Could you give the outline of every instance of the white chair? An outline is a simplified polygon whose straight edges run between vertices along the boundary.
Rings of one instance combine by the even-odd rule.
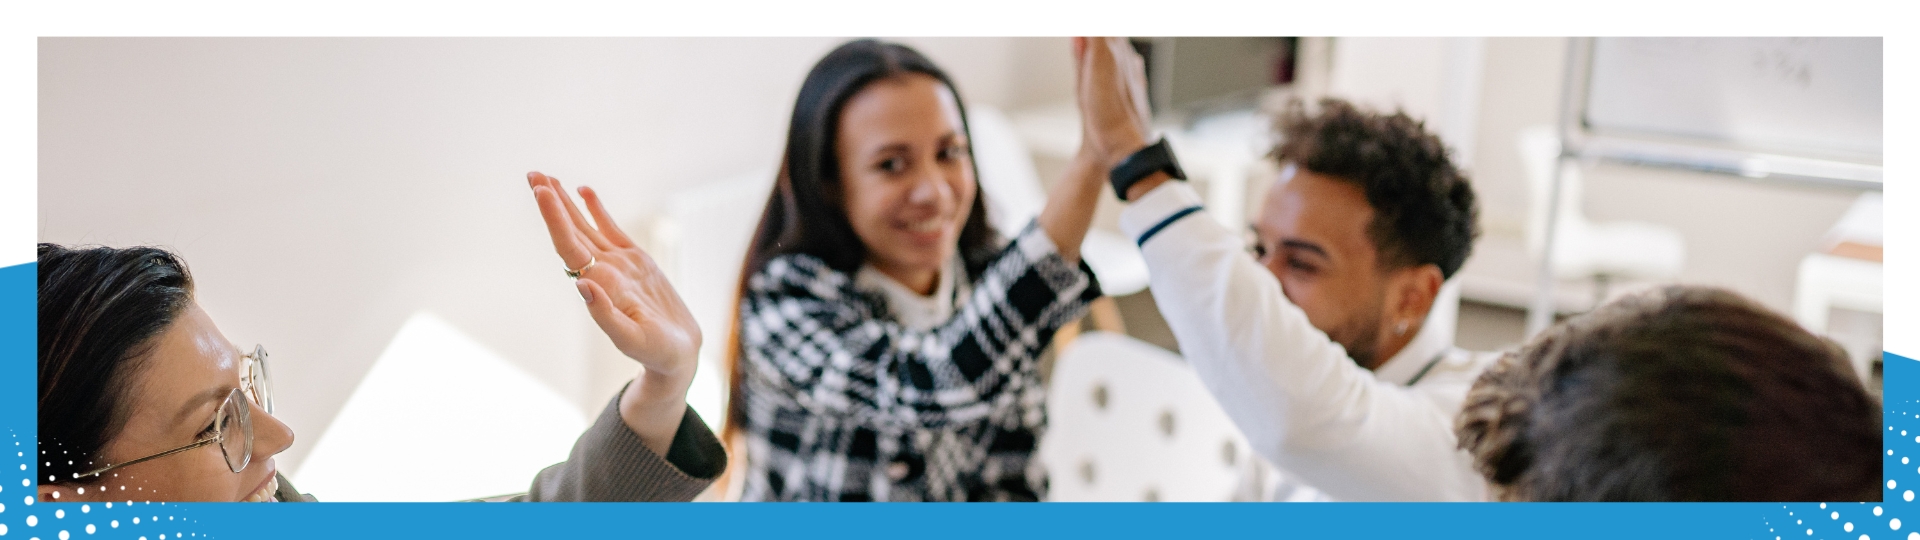
[[[1806,255],[1799,265],[1792,312],[1796,320],[1811,332],[1831,334],[1829,322],[1831,310],[1836,308],[1871,313],[1884,313],[1883,284],[1884,264],[1877,253],[1870,257],[1851,256],[1825,252]],[[1822,242],[1830,249],[1845,243],[1877,248],[1883,244],[1883,196],[1875,192],[1860,196]],[[1851,361],[1858,374],[1864,379],[1870,376],[1870,360],[1878,348],[1871,351],[1850,350]],[[1851,336],[1833,335],[1836,340],[1847,343]],[[1860,344],[1849,343],[1851,349],[1860,349]]]
[[[1518,144],[1528,177],[1530,210],[1527,238],[1529,252],[1536,258],[1551,245],[1552,274],[1560,280],[1591,280],[1595,283],[1594,306],[1604,301],[1609,283],[1627,280],[1667,280],[1677,277],[1685,265],[1685,243],[1680,233],[1672,227],[1636,221],[1590,222],[1581,210],[1582,181],[1580,168],[1573,161],[1560,159],[1561,141],[1551,127],[1534,127],[1520,133]],[[1561,167],[1559,200],[1550,204],[1548,200],[1555,166]],[[1550,241],[1546,234],[1549,211],[1555,204],[1557,225]]]
[[[1273,478],[1272,469],[1254,455],[1245,439],[1214,400],[1192,369],[1174,354],[1129,337],[1105,332],[1088,332],[1062,352],[1051,378],[1047,403],[1050,426],[1039,447],[1039,457],[1050,473],[1050,501],[1260,501],[1271,486],[1262,485],[1262,478]]]

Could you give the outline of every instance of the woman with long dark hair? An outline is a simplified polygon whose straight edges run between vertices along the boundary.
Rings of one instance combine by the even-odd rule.
[[[782,167],[744,262],[735,330],[727,434],[745,444],[742,500],[906,501],[1037,500],[1045,496],[1046,474],[1031,456],[1046,425],[1037,359],[1058,328],[1079,318],[1101,291],[1078,253],[1108,169],[1118,158],[1108,148],[1132,148],[1108,133],[1138,138],[1146,119],[1142,88],[1110,67],[1089,72],[1089,54],[1113,54],[1111,40],[1093,48],[1076,39],[1080,107],[1110,107],[1124,112],[1096,116],[1136,122],[1129,130],[1083,126],[1082,149],[1035,222],[1005,240],[989,226],[970,151],[965,109],[950,78],[923,55],[903,45],[859,39],[829,52],[808,73],[794,107]]]

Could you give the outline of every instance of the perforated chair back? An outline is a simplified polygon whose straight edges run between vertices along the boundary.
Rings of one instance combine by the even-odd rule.
[[[1038,452],[1050,475],[1050,501],[1216,501],[1259,500],[1264,493],[1260,478],[1266,469],[1190,367],[1177,355],[1133,338],[1105,332],[1085,333],[1062,353],[1053,372],[1047,402],[1050,426]]]

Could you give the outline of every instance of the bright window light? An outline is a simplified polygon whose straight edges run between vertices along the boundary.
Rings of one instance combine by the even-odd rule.
[[[580,411],[564,397],[438,317],[423,311],[410,316],[344,405],[297,472],[289,476],[297,488],[324,501],[449,501],[525,492],[538,470],[565,460],[573,443],[588,424]]]

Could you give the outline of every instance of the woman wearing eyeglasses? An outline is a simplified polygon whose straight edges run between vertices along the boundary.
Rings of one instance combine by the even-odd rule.
[[[264,347],[241,348],[227,340],[194,299],[192,279],[183,260],[161,248],[73,248],[39,244],[38,350],[39,499],[50,502],[115,501],[229,501],[256,502],[313,500],[292,488],[276,469],[273,457],[290,446],[295,434],[274,417]],[[726,456],[717,439],[684,402],[701,337],[684,305],[637,248],[604,257],[571,275],[582,277],[581,292],[598,294],[588,300],[589,312],[621,350],[642,363],[642,371],[576,442],[569,460],[540,472],[527,493],[512,500],[621,501],[690,500],[724,470]],[[605,238],[591,226],[570,227],[578,212],[547,191],[539,203],[556,235],[556,248],[576,234]],[[616,228],[603,234],[625,239]]]
[[[295,437],[289,428],[266,412],[265,378],[254,374],[263,364],[223,338],[205,312],[192,299],[192,282],[182,261],[159,248],[98,248],[74,250],[51,244],[39,245],[39,372],[40,498],[44,501],[133,500],[200,501],[264,501],[275,495],[276,474],[271,457],[288,447]]]

